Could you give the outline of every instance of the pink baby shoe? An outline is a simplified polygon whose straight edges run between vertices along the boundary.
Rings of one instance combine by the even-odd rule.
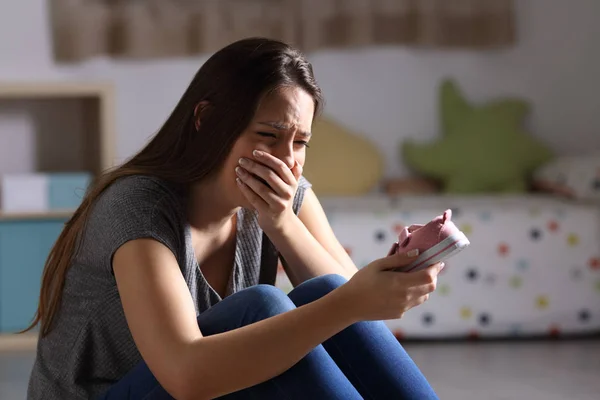
[[[419,249],[419,255],[416,260],[406,266],[395,269],[395,271],[404,272],[411,272],[423,269],[431,265],[447,259],[470,245],[470,243],[464,233],[459,230],[451,220],[451,210],[446,210],[442,215],[435,218],[426,225],[413,225],[403,229],[399,236],[399,240],[391,247],[388,256],[398,252],[406,253],[414,249]]]

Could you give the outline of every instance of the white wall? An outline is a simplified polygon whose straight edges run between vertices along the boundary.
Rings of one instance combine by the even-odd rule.
[[[326,111],[346,124],[367,134],[381,149],[388,159],[388,175],[404,173],[396,153],[398,141],[407,137],[430,138],[437,134],[436,87],[443,76],[454,76],[473,100],[482,100],[504,94],[523,96],[531,100],[535,108],[528,123],[532,131],[561,153],[568,154],[600,149],[600,23],[600,0],[516,0],[518,8],[519,44],[512,49],[493,52],[420,51],[400,47],[347,52],[321,52],[310,56],[327,99]],[[160,125],[205,57],[141,63],[113,61],[102,59],[71,67],[58,66],[52,61],[51,42],[46,0],[3,0],[0,4],[0,80],[25,79],[73,79],[92,78],[113,81],[117,89],[117,103],[118,155],[121,160],[135,152]]]

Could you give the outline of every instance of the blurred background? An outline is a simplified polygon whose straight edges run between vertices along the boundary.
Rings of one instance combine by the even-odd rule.
[[[134,155],[160,127],[203,62],[217,49],[246,36],[266,36],[290,42],[306,52],[327,100],[324,113],[316,122],[304,172],[320,197],[336,234],[359,267],[384,254],[404,226],[426,222],[450,208],[455,222],[469,237],[472,246],[447,262],[436,292],[428,302],[389,325],[444,399],[587,399],[598,398],[600,359],[589,355],[599,350],[600,314],[600,87],[600,3],[596,0],[135,0],[5,0],[0,3],[0,399],[24,398],[37,335],[13,335],[27,326],[36,308],[41,272],[49,250],[94,176]],[[289,291],[290,283],[281,271],[277,285]]]

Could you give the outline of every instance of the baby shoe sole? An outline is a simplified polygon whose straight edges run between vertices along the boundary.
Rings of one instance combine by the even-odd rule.
[[[455,255],[470,245],[468,238],[460,231],[449,236],[436,245],[425,251],[413,262],[406,266],[395,269],[395,271],[402,272],[414,272],[426,268],[431,265],[447,259]]]

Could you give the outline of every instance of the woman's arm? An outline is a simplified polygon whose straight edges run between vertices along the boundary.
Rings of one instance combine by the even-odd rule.
[[[197,323],[193,302],[174,255],[167,247],[152,239],[141,239],[128,242],[116,251],[113,261],[113,268],[127,321],[135,343],[147,365],[164,388],[174,397],[180,399],[209,399],[249,387],[269,379],[283,372],[295,364],[316,346],[357,320],[342,291],[337,290],[319,300],[289,312],[226,333],[203,337]]]
[[[297,217],[290,213],[279,235],[270,235],[271,240],[283,257],[282,264],[293,286],[296,286],[308,279],[327,274],[338,274],[350,279],[358,270],[353,262],[335,236],[323,210],[313,190],[308,189]]]
[[[337,261],[342,270],[339,270],[338,266],[332,266],[332,273],[337,273],[341,275],[354,275],[358,270],[353,261],[335,235],[330,225],[322,206],[315,193],[312,189],[307,189],[298,216],[308,230],[325,250]]]

